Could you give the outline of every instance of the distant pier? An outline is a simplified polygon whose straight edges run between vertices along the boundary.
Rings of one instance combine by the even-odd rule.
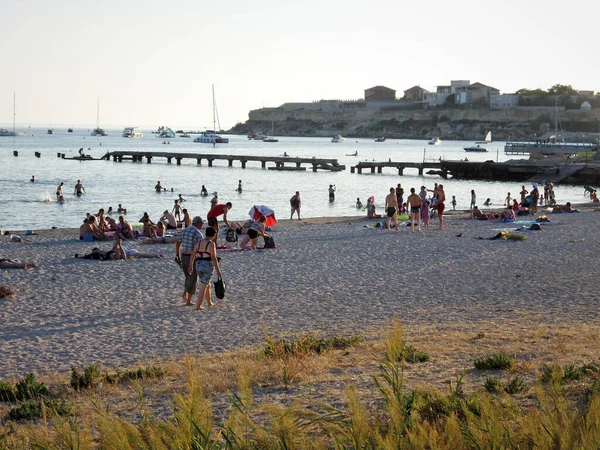
[[[547,181],[580,184],[600,184],[600,161],[588,161],[584,163],[557,162],[548,164],[541,161],[525,161],[517,163],[508,162],[498,163],[491,160],[484,162],[452,161],[443,160],[438,162],[429,162],[365,161],[350,167],[351,173],[362,173],[366,171],[373,173],[382,173],[384,168],[394,168],[400,176],[404,175],[404,169],[413,168],[417,169],[419,176],[423,176],[425,169],[430,169],[425,173],[440,176],[444,178],[485,180],[498,181],[541,182]]]
[[[239,161],[241,168],[246,168],[247,162],[260,162],[262,169],[267,168],[267,163],[274,163],[274,169],[268,168],[272,170],[303,170],[302,165],[308,165],[314,173],[318,170],[339,171],[344,171],[347,166],[339,164],[337,159],[315,158],[307,158],[283,156],[262,156],[188,153],[156,152],[124,151],[112,151],[105,154],[102,159],[110,160],[111,159],[116,162],[121,162],[124,160],[131,160],[134,162],[141,162],[145,159],[149,165],[154,158],[166,158],[168,164],[175,160],[176,164],[180,166],[183,159],[195,159],[199,166],[204,159],[208,162],[208,167],[212,167],[215,160],[224,160],[228,161],[228,166],[233,167],[234,161]]]

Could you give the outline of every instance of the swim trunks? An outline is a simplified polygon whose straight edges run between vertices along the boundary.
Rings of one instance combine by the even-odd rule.
[[[411,213],[419,213],[421,211],[421,207],[419,206],[411,206]]]
[[[437,204],[437,208],[438,214],[443,214],[444,210],[445,210],[445,206],[444,202],[440,202]]]
[[[387,217],[389,217],[391,218],[396,215],[396,208],[394,207],[388,207],[387,210]]]
[[[249,230],[248,228],[247,235],[252,239],[254,239],[258,237],[258,231],[254,229],[250,228]]]

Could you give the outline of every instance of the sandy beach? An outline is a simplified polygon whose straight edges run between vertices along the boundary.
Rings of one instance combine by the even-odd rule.
[[[464,220],[465,214],[451,213],[446,218],[446,231],[437,231],[437,220],[432,220],[430,231],[412,232],[406,226],[395,232],[368,227],[377,221],[362,218],[314,219],[298,221],[281,221],[272,230],[278,248],[259,251],[223,251],[221,265],[227,285],[227,296],[214,307],[200,312],[180,304],[183,287],[182,271],[173,261],[175,246],[125,242],[125,246],[147,252],[164,252],[166,259],[147,259],[107,262],[73,259],[74,253],[87,254],[95,244],[78,241],[77,230],[38,230],[31,243],[15,244],[6,236],[0,237],[0,256],[35,263],[40,267],[29,270],[0,270],[0,284],[14,291],[16,295],[0,300],[0,378],[13,378],[32,371],[41,374],[68,370],[71,365],[98,363],[105,367],[127,366],[151,359],[234,349],[262,341],[265,325],[274,335],[317,330],[328,336],[349,333],[367,335],[399,316],[407,330],[417,331],[421,328],[464,331],[486,322],[490,327],[566,324],[589,324],[598,321],[597,258],[600,245],[593,234],[600,224],[600,213],[589,208],[578,214],[549,214],[552,224],[542,225],[543,231],[525,232],[526,242],[484,239],[517,225],[486,221]],[[105,242],[98,246],[108,250],[113,243]]]

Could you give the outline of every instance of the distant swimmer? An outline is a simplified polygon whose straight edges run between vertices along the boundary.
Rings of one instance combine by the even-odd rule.
[[[178,199],[179,203],[186,201],[182,196],[182,194],[179,194],[179,198]]]
[[[63,195],[60,195],[57,200],[57,202],[62,204],[66,202],[66,201]]]
[[[286,153],[288,152],[284,152],[283,156],[285,157],[290,156]]]
[[[78,151],[78,152],[80,156],[84,156],[83,152],[83,148],[80,148]]]
[[[238,182],[238,186],[236,190],[237,190],[238,193],[242,193],[242,180],[239,180]]]
[[[163,188],[160,183],[160,181],[157,181],[157,185],[156,183],[155,188],[156,192],[162,192]]]
[[[202,185],[201,191],[200,195],[203,196],[208,196],[208,193],[206,188],[205,185]]]
[[[30,182],[35,182],[35,177],[33,174],[31,178],[30,177]]]
[[[75,185],[74,194],[78,196],[80,196],[84,194],[82,193],[87,193],[85,189],[80,180],[77,180],[77,184]],[[62,183],[61,184],[62,186]]]

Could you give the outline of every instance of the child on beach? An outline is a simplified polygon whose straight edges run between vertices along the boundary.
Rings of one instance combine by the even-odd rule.
[[[455,209],[456,211],[456,206],[457,202],[455,197],[453,194],[451,203],[454,211]]]
[[[430,211],[430,200],[426,198],[423,202],[421,210],[421,221],[422,219],[424,229],[429,229]]]
[[[512,205],[512,199],[511,194],[512,193],[508,192],[505,201],[504,205],[508,207],[511,207]]]

